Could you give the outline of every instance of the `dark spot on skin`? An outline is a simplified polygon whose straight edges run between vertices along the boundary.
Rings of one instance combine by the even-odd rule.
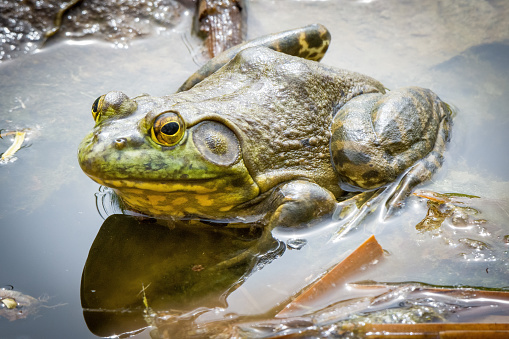
[[[392,163],[394,161],[394,157],[391,151],[392,150],[385,150],[385,151],[382,156],[384,160],[386,160],[388,163]]]
[[[155,171],[162,170],[166,169],[166,165],[165,163],[157,162],[152,162],[145,164],[144,167],[147,171]]]
[[[308,57],[311,59],[317,58],[315,57],[319,54],[315,52],[311,53]]]
[[[299,37],[295,37],[291,38],[289,37],[279,42],[276,50],[280,52],[284,50],[286,54],[293,55],[298,55],[301,45],[300,47]]]
[[[380,175],[378,171],[374,170],[370,170],[372,171],[365,172],[362,176],[363,179],[367,181],[369,181],[371,179],[375,179],[379,178]]]
[[[341,128],[336,128],[333,132],[332,137],[331,135],[331,140],[333,140],[338,143],[345,141],[345,139],[349,139],[348,138],[345,134],[343,129]],[[339,148],[338,146],[337,148]]]
[[[366,164],[370,162],[372,158],[368,155],[364,153],[355,151],[347,150],[346,149],[345,153],[352,163],[360,165],[361,164]]]
[[[343,167],[345,163],[350,163],[354,165],[362,165],[367,164],[371,161],[371,157],[365,153],[349,150],[342,149],[337,151],[333,152],[332,156],[335,164],[338,166]]]
[[[408,91],[415,100],[418,101],[418,104],[423,104],[428,106],[432,106],[433,105],[433,101],[431,97],[427,96],[425,92],[413,88],[409,88]]]
[[[307,146],[307,147],[311,146],[309,140],[310,139],[302,139],[304,140],[300,140],[300,142],[303,146]]]
[[[231,181],[231,186],[236,187],[243,187],[244,185],[244,180],[241,178],[237,178]]]
[[[437,165],[431,162],[427,160],[429,159],[423,159],[422,162],[424,166],[428,171],[432,172],[436,169]]]
[[[308,35],[305,39],[310,49],[311,48],[317,48],[323,45],[323,39],[321,38],[319,38],[313,35]]]
[[[444,159],[443,157],[438,157],[440,158],[436,159],[439,166],[442,166]]]
[[[345,163],[347,163],[349,160],[343,150],[337,150],[339,151],[332,152],[332,157],[335,165],[339,167],[343,167]]]
[[[400,156],[395,158],[396,160],[396,164],[393,165],[395,169],[397,169],[398,172],[402,172],[403,171],[408,167],[411,165],[408,163],[409,159],[403,155]]]
[[[120,162],[122,159],[122,154],[119,152],[114,153],[116,154],[116,162]],[[114,156],[113,154],[112,157]]]

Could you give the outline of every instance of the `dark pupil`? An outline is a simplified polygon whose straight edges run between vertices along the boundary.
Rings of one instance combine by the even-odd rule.
[[[176,122],[171,122],[166,124],[161,128],[161,132],[167,135],[173,135],[177,133],[179,129],[179,124]]]
[[[93,112],[97,112],[98,108],[98,105],[101,97],[98,97],[94,102],[92,106],[92,110]]]

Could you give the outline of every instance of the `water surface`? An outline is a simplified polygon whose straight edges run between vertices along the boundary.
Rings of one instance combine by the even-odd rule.
[[[323,63],[369,74],[391,88],[413,85],[431,88],[444,100],[456,108],[452,142],[448,146],[444,167],[425,188],[442,192],[456,192],[480,196],[482,200],[474,204],[489,221],[489,233],[474,230],[468,236],[482,237],[492,248],[482,257],[474,257],[473,252],[447,245],[443,238],[417,232],[415,226],[425,215],[425,203],[414,197],[401,216],[386,222],[380,221],[376,212],[346,238],[330,242],[333,227],[326,227],[312,234],[275,231],[275,236],[282,240],[306,238],[308,243],[300,250],[287,250],[282,256],[251,275],[243,285],[227,298],[229,307],[224,313],[256,314],[266,312],[339,260],[373,233],[384,248],[391,254],[389,264],[370,271],[364,278],[390,282],[417,281],[438,285],[461,285],[502,288],[509,286],[508,247],[502,238],[509,233],[509,157],[507,153],[509,122],[509,68],[509,4],[504,1],[479,1],[442,1],[401,2],[391,1],[249,1],[249,37],[320,22],[332,32],[332,43]],[[0,249],[0,285],[12,285],[17,290],[35,297],[49,296],[46,306],[61,305],[53,308],[40,308],[37,316],[11,322],[0,318],[1,338],[37,338],[60,337],[93,338],[84,321],[80,300],[80,287],[82,271],[94,239],[104,221],[96,210],[95,195],[99,187],[82,173],[76,159],[77,145],[93,125],[90,108],[95,98],[111,90],[120,90],[130,96],[146,93],[159,96],[173,92],[198,67],[188,51],[189,46],[196,48],[197,44],[189,34],[189,22],[153,38],[133,42],[128,49],[117,49],[107,43],[80,41],[58,43],[42,51],[0,64],[0,130],[28,130],[25,147],[16,153],[16,160],[0,165],[2,245]],[[9,135],[0,141],[1,153],[10,146],[13,139]]]

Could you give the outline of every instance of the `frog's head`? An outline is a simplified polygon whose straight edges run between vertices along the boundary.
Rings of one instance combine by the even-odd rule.
[[[157,98],[146,95],[131,99],[121,92],[110,92],[96,99],[92,106],[92,112],[95,122],[95,127],[80,144],[78,155],[80,166],[87,175],[100,184],[112,188],[128,206],[143,213],[159,216],[173,216],[198,215],[204,217],[225,214],[232,208],[257,196],[259,191],[244,164],[239,140],[228,121],[222,121],[220,116],[194,115],[187,112],[181,112],[182,106],[170,101],[166,98]]]

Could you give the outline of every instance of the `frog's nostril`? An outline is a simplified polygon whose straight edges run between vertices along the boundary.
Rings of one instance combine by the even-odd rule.
[[[120,150],[124,148],[126,146],[127,140],[124,138],[118,138],[114,140],[115,146],[115,147]]]

